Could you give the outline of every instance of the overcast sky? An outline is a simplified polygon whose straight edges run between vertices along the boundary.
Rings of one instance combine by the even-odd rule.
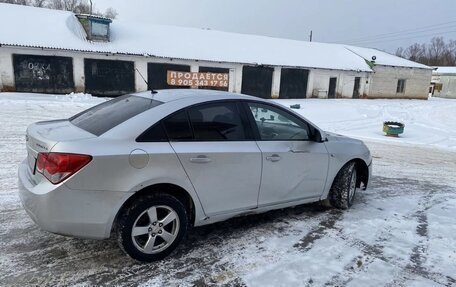
[[[103,10],[111,6],[118,11],[120,20],[141,21],[152,23],[203,28],[233,32],[262,35],[302,40],[309,40],[310,31],[313,30],[313,40],[321,42],[333,42],[351,44],[360,46],[373,47],[392,52],[401,46],[408,46],[416,42],[427,43],[434,36],[442,36],[446,39],[456,39],[456,0],[294,0],[147,0],[93,0],[97,9]]]

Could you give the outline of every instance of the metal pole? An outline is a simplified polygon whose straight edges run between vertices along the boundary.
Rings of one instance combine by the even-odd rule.
[[[312,42],[313,32],[311,29],[310,36],[310,42]]]
[[[88,0],[90,1],[90,13],[92,16],[93,12],[93,5],[92,0]]]

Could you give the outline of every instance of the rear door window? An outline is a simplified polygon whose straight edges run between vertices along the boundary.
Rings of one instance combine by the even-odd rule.
[[[95,135],[99,136],[111,129],[131,118],[145,111],[162,104],[162,102],[156,100],[130,95],[125,95],[101,104],[80,113],[74,116],[69,119],[72,124]]]
[[[199,141],[242,141],[247,139],[247,133],[237,106],[236,102],[221,102],[215,103],[206,104],[190,108],[188,112],[191,124],[194,134],[194,140]]]
[[[193,136],[190,124],[188,118],[187,111],[183,110],[172,115],[163,120],[163,124],[167,135],[170,141],[180,141],[189,140],[193,139]]]
[[[151,127],[142,134],[135,140],[138,142],[164,142],[168,141],[168,138],[164,129],[163,128],[162,122],[160,121]]]

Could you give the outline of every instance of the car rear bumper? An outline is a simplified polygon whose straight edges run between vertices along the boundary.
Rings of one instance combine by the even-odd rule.
[[[32,178],[31,172],[26,160],[20,164],[18,173],[19,179],[19,194],[23,207],[31,218],[41,229],[54,233],[84,238],[99,239],[109,238],[113,222],[118,210],[123,203],[130,196],[127,193],[114,191],[92,191],[74,190],[69,188],[64,184],[53,185],[49,182],[45,181],[35,184]]]

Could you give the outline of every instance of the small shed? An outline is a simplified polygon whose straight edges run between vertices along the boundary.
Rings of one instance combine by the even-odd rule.
[[[443,67],[435,67],[435,70],[433,71],[431,83],[431,92],[433,96],[447,98],[452,98],[456,99],[456,67],[447,67],[449,66]]]

